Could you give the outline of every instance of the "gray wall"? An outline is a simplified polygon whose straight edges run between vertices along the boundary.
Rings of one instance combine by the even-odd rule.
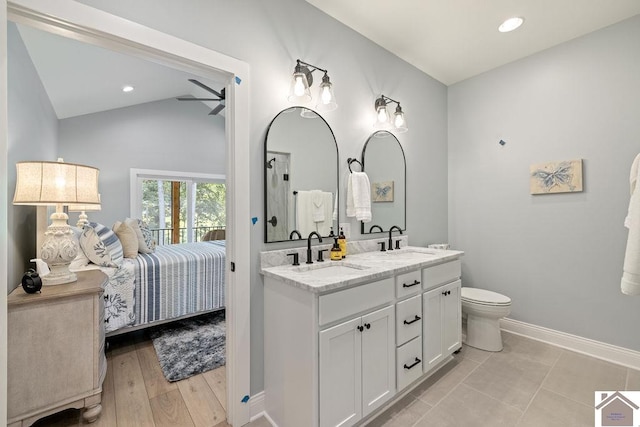
[[[49,100],[25,47],[15,24],[9,22],[7,35],[8,43],[8,171],[7,193],[8,203],[7,207],[8,237],[8,288],[9,292],[19,285],[22,275],[31,265],[29,260],[36,256],[36,208],[31,206],[15,206],[11,204],[16,184],[16,162],[38,160],[55,161],[57,157],[57,138],[58,122]]]
[[[447,240],[447,88],[443,85],[301,0],[253,0],[231,1],[223,0],[163,2],[161,8],[155,0],[82,0],[81,2],[237,58],[250,64],[251,105],[250,118],[252,175],[250,196],[252,215],[259,218],[252,235],[251,312],[251,393],[263,390],[263,330],[263,283],[259,273],[258,256],[260,251],[289,247],[292,243],[264,244],[263,193],[263,139],[269,122],[282,109],[290,107],[286,99],[291,75],[297,58],[328,69],[339,106],[337,110],[323,114],[335,134],[339,146],[341,174],[346,171],[346,157],[359,157],[365,140],[373,131],[375,97],[381,93],[401,101],[410,126],[409,132],[399,136],[408,160],[408,228],[412,244],[418,245]],[[352,238],[358,238],[359,225],[352,221]],[[339,213],[344,220],[344,202]]]
[[[211,109],[200,102],[177,102],[175,98],[61,120],[59,127],[59,153],[67,161],[90,165],[100,169],[99,183],[102,211],[88,213],[89,219],[110,226],[130,215],[130,168],[218,174],[224,174],[226,167],[224,127],[224,117],[207,115]],[[75,224],[78,214],[70,213],[70,224]]]
[[[621,294],[620,281],[627,234],[623,224],[629,201],[629,168],[640,148],[640,15],[631,19],[449,87],[449,239],[453,246],[466,252],[463,261],[463,280],[465,285],[498,291],[511,297],[514,303],[510,318],[640,351],[638,300]],[[584,192],[571,194],[529,195],[529,164],[584,158]],[[500,139],[507,141],[504,147],[497,144]]]

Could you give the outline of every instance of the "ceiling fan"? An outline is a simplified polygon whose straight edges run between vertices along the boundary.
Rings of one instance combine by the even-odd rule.
[[[213,94],[219,98],[206,98],[184,97],[179,97],[175,99],[182,101],[218,101],[219,105],[214,108],[208,115],[216,115],[225,108],[225,87],[219,92],[198,81],[194,79],[187,79],[192,83]]]

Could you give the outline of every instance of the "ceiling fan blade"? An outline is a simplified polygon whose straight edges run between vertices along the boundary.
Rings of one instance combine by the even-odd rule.
[[[182,101],[220,101],[223,99],[217,98],[194,98],[178,97],[177,100]]]
[[[217,115],[223,108],[224,110],[225,105],[222,103],[221,103],[210,112],[209,115]]]
[[[189,81],[206,90],[214,94],[222,99],[224,99],[224,95],[211,88],[195,79],[188,79]]]

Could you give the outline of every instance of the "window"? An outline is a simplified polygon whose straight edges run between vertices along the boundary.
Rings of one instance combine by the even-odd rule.
[[[158,245],[201,241],[205,234],[212,230],[225,228],[226,218],[225,210],[226,188],[223,176],[164,171],[132,170],[131,176],[132,182],[132,216],[143,219],[154,233]]]

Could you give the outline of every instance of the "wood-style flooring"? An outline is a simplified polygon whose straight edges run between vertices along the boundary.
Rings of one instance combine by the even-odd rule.
[[[39,420],[34,426],[53,426],[60,427],[89,425],[97,427],[165,427],[227,427],[226,418],[226,375],[224,366],[180,381],[171,383],[166,380],[162,372],[152,343],[144,331],[111,338],[107,352],[107,374],[103,384],[102,413],[96,422],[89,424],[83,422],[80,410],[68,410]]]

